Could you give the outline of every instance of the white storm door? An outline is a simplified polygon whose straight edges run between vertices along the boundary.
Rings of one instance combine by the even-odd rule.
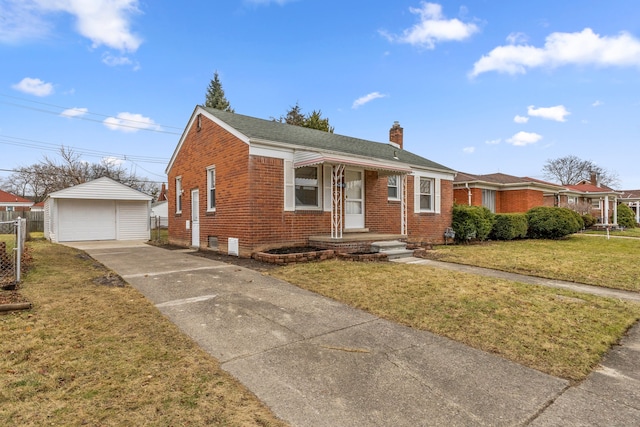
[[[192,237],[192,241],[191,245],[194,247],[200,247],[199,217],[199,190],[191,190],[191,223]]]
[[[363,176],[364,174],[362,170],[351,170],[347,169],[345,172],[345,229],[361,229],[365,227],[364,208],[364,181]]]

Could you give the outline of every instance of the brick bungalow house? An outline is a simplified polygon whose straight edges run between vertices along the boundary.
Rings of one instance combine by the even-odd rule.
[[[2,190],[0,190],[0,211],[28,211],[30,207],[35,203],[30,200],[24,198]]]
[[[481,175],[475,175],[459,172],[454,181],[454,202],[458,204],[487,207],[492,213],[514,213],[525,212],[534,207],[545,205],[544,194],[562,191],[565,187],[528,177],[518,177],[501,173]]]
[[[640,190],[622,190],[622,194],[618,200],[620,203],[624,203],[628,205],[634,211],[635,215],[635,219],[636,223],[640,223]]]
[[[596,217],[599,224],[617,224],[617,206],[619,202],[618,198],[622,196],[623,192],[614,190],[606,186],[599,183],[596,174],[592,174],[590,180],[584,180],[574,185],[566,185],[562,191],[554,193],[545,193],[545,199],[547,204],[557,206],[568,207],[583,214],[588,213]]]
[[[396,121],[390,131],[390,143],[379,143],[198,106],[193,112],[167,167],[169,187],[169,242],[182,246],[207,247],[240,256],[249,256],[258,251],[281,247],[323,244],[346,252],[362,250],[362,244],[350,244],[355,241],[402,239],[411,243],[435,243],[444,241],[444,230],[451,225],[455,171],[403,149],[403,130]]]
[[[570,208],[582,214],[589,213],[596,217],[599,224],[617,224],[617,205],[623,193],[612,189],[597,182],[597,176],[593,173],[590,180],[584,180],[574,185],[565,185],[555,184],[527,177],[518,177],[500,173],[481,175],[475,175],[459,172],[454,181],[454,203],[486,207],[494,213],[521,213],[538,206],[558,206]],[[637,202],[632,197],[629,202]]]

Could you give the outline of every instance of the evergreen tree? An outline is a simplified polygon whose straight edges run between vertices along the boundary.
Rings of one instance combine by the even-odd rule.
[[[225,96],[224,90],[220,81],[217,69],[214,73],[214,78],[210,82],[207,90],[205,103],[204,106],[234,113],[235,111],[231,107],[229,102]]]
[[[328,118],[322,118],[322,114],[320,110],[315,110],[311,113],[305,115],[297,101],[294,107],[290,107],[285,116],[281,116],[279,119],[271,118],[275,121],[292,125],[310,128],[332,133],[334,132],[334,128],[330,126]]]

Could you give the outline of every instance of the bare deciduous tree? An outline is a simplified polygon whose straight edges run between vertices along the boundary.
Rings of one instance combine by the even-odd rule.
[[[592,172],[597,174],[599,183],[610,187],[614,187],[618,185],[619,181],[617,173],[608,170],[598,165],[590,160],[584,160],[572,155],[559,158],[547,160],[543,168],[544,177],[564,185],[573,185],[583,180],[590,180]]]
[[[1,187],[7,191],[23,197],[30,197],[36,202],[42,201],[49,193],[73,186],[105,176],[133,188],[155,197],[159,191],[158,185],[128,171],[118,162],[111,159],[103,159],[98,163],[90,163],[81,159],[80,155],[67,148],[62,147],[59,153],[60,159],[52,158],[45,156],[41,162],[26,166],[17,168],[15,172],[1,182]]]

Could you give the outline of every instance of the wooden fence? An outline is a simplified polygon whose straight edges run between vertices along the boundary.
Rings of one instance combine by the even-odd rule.
[[[44,232],[44,212],[35,212],[27,211],[23,212],[13,211],[0,211],[0,221],[11,221],[17,219],[18,217],[26,219],[27,232]]]

